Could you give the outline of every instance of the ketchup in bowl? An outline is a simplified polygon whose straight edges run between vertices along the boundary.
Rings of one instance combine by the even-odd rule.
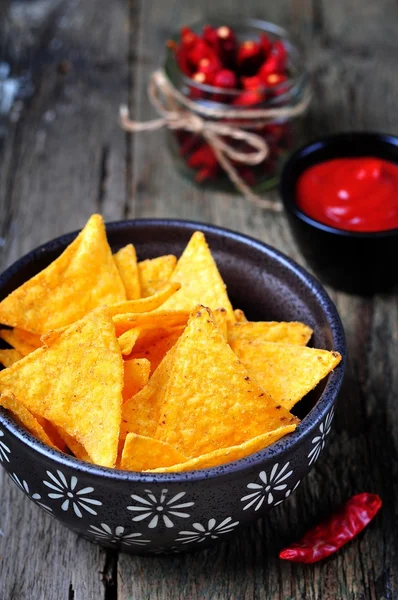
[[[296,200],[298,207],[310,217],[320,222],[343,230],[365,232],[383,231],[398,228],[398,165],[388,161],[373,157],[358,157],[356,158],[340,158],[325,161],[308,168],[299,177],[296,190]]]

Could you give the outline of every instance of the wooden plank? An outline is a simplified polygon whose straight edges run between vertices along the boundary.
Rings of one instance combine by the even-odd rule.
[[[395,375],[397,327],[396,298],[362,299],[332,292],[348,333],[350,355],[345,386],[341,395],[336,431],[322,459],[290,500],[229,544],[191,555],[167,558],[118,557],[119,598],[242,598],[330,600],[341,598],[360,600],[371,598],[395,598],[398,594],[396,534],[390,524],[395,523],[397,502],[391,483],[392,474],[396,472],[396,436],[398,421],[393,406]],[[210,2],[168,3],[169,15],[165,15],[161,2],[151,2],[143,11],[139,57],[145,64],[139,72],[136,101],[133,107],[135,118],[148,118],[153,113],[147,108],[143,84],[157,63],[170,21],[169,30],[206,14],[256,16],[275,21],[291,29],[303,44],[310,71],[315,77],[315,99],[306,125],[309,137],[343,129],[379,128],[394,131],[398,123],[392,107],[396,83],[392,65],[397,43],[388,32],[387,15],[396,14],[396,5],[388,0],[379,4],[368,2],[312,2],[296,0],[265,4],[249,0],[245,3],[218,2],[215,11]],[[283,215],[277,216],[251,207],[242,198],[191,189],[174,174],[166,148],[160,144],[156,133],[156,141],[134,137],[133,201],[129,213],[141,216],[176,216],[206,220],[238,230],[263,240],[305,264],[293,240]],[[383,513],[364,535],[326,563],[311,567],[283,564],[277,558],[277,551],[285,544],[296,538],[333,507],[352,494],[361,490],[378,491],[386,501]],[[378,21],[364,54],[365,37],[356,32],[354,25],[364,15],[370,22],[377,14]],[[354,29],[345,38],[344,19],[348,11]]]
[[[128,4],[122,2],[112,3],[112,11],[107,0],[61,1],[15,3],[10,14],[10,25],[14,31],[13,45],[8,54],[15,68],[29,60],[35,91],[33,98],[26,104],[18,122],[11,126],[2,155],[3,175],[0,180],[0,231],[6,243],[2,249],[2,266],[6,265],[33,247],[55,236],[82,226],[92,212],[101,211],[107,219],[114,220],[123,217],[126,198],[126,138],[118,126],[118,106],[127,100],[129,77],[127,64],[128,48],[132,48],[134,31],[130,30]],[[117,598],[113,576],[113,555],[77,537],[30,502],[2,471],[0,475],[0,572],[0,598],[6,600],[44,599],[80,600]]]

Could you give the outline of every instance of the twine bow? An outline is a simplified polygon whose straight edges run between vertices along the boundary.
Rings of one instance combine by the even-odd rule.
[[[278,118],[290,118],[302,114],[308,106],[311,98],[308,90],[300,102],[293,106],[262,109],[258,108],[249,109],[215,108],[205,106],[188,98],[173,86],[162,70],[152,73],[148,87],[148,95],[152,105],[161,117],[147,122],[139,122],[131,120],[127,106],[120,106],[120,119],[122,128],[129,132],[152,131],[166,127],[172,130],[185,130],[202,136],[212,149],[219,163],[236,187],[249,200],[257,206],[277,212],[281,212],[281,205],[262,198],[255,194],[240,176],[231,161],[246,165],[257,165],[269,156],[269,145],[259,134],[248,132],[247,128],[258,129],[271,120]],[[224,137],[243,141],[252,149],[248,152],[238,151],[225,141]],[[234,124],[225,124],[216,120],[227,119],[234,120]]]

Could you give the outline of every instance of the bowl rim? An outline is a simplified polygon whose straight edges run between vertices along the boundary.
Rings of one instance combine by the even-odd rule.
[[[320,151],[332,144],[339,143],[345,148],[351,143],[355,141],[373,141],[376,143],[382,142],[398,149],[398,137],[393,134],[369,131],[353,131],[351,132],[343,132],[332,134],[315,139],[304,145],[291,154],[285,163],[281,172],[279,190],[286,211],[292,213],[299,219],[315,229],[341,237],[348,238],[364,239],[366,240],[392,237],[398,235],[398,228],[394,228],[380,231],[371,231],[367,232],[355,231],[334,227],[323,223],[309,216],[299,208],[291,191],[292,185],[291,180],[294,176],[294,189],[296,188],[297,178],[296,174],[292,175],[296,168],[296,163],[310,155],[315,155]],[[300,175],[311,166],[327,161],[325,160],[319,160],[307,167],[300,170]],[[333,158],[343,158],[347,156],[343,151],[343,154],[336,154],[336,156],[326,160],[333,160]],[[377,158],[377,152],[375,151],[375,155]],[[361,153],[356,156],[360,157]]]
[[[279,460],[300,444],[308,436],[315,432],[326,417],[334,408],[334,404],[343,380],[346,356],[346,347],[344,330],[335,305],[321,284],[303,268],[278,250],[256,239],[229,229],[201,222],[181,219],[134,219],[109,222],[105,225],[107,233],[113,233],[128,228],[132,230],[137,227],[184,227],[189,233],[196,230],[234,240],[259,250],[280,263],[295,275],[320,304],[329,322],[335,350],[339,351],[342,357],[340,364],[329,375],[325,386],[316,404],[302,420],[295,431],[289,434],[270,446],[236,461],[205,469],[172,473],[148,473],[120,470],[88,463],[49,447],[29,433],[26,429],[14,422],[4,409],[0,408],[0,424],[23,444],[29,443],[29,448],[40,454],[42,458],[54,461],[56,467],[69,467],[88,476],[98,476],[109,481],[127,481],[133,483],[176,483],[206,480],[222,476],[229,476],[263,464],[278,457]],[[63,250],[76,236],[80,230],[57,237],[35,248],[8,267],[0,276],[0,286],[4,285],[27,262],[31,264],[47,250]]]

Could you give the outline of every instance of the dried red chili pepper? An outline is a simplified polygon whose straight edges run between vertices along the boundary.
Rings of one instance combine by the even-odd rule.
[[[194,152],[190,156],[187,161],[188,165],[193,168],[202,167],[206,167],[211,168],[210,169],[219,164],[213,151],[210,146],[206,142]]]
[[[244,41],[239,47],[237,54],[237,61],[240,72],[248,76],[252,76],[255,75],[263,62],[265,57],[262,44],[253,40]]]
[[[260,88],[264,87],[264,85],[260,78],[256,75],[255,75],[251,77],[241,77],[241,81],[242,85],[245,90],[257,90]]]
[[[202,58],[199,62],[197,66],[198,72],[204,73],[206,74],[213,75],[222,69],[222,65],[218,58],[215,56],[210,58]]]
[[[261,67],[258,73],[258,77],[263,81],[270,75],[279,72],[279,60],[277,56],[271,54]]]
[[[189,61],[196,71],[198,65],[201,60],[206,58],[210,59],[214,58],[214,51],[202,40],[200,38],[190,50],[188,56]]]
[[[233,71],[227,69],[223,69],[214,75],[213,86],[228,89],[232,89],[236,88],[238,82],[237,77]]]
[[[236,58],[237,42],[236,37],[232,29],[226,26],[222,26],[217,28],[216,32],[217,38],[217,45],[216,52],[224,66],[230,69],[234,70],[236,65]]]
[[[253,90],[246,90],[240,94],[234,99],[233,104],[237,106],[250,106],[261,103],[265,100],[265,95],[259,91]]]
[[[382,501],[378,495],[367,493],[362,493],[354,496],[347,501],[327,520],[306,533],[300,541],[281,551],[279,555],[281,559],[304,563],[314,563],[334,553],[360,533],[374,517],[382,506]]]
[[[201,38],[188,27],[182,27],[180,31],[181,46],[187,49],[190,49],[194,47],[201,39]]]
[[[203,38],[212,49],[216,51],[217,49],[218,42],[217,41],[217,33],[216,29],[215,29],[209,25],[205,25],[203,29]]]
[[[266,59],[270,55],[272,48],[272,43],[265,33],[261,33],[260,36],[260,43],[261,43]]]

